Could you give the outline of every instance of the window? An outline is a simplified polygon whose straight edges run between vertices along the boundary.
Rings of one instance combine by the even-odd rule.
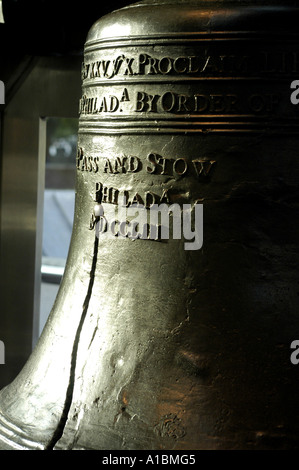
[[[77,143],[78,120],[69,118],[52,118],[47,118],[46,167],[43,218],[42,263],[41,271],[42,275],[39,334],[41,332],[52,307],[58,291],[65,264],[71,237],[74,212],[76,167],[75,162]]]

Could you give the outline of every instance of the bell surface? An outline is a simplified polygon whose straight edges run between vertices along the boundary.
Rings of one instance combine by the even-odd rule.
[[[64,276],[52,311],[36,348],[17,378],[0,392],[0,449],[96,449],[123,450],[280,449],[299,448],[298,370],[291,360],[291,344],[299,336],[298,207],[298,108],[291,100],[291,85],[299,76],[298,8],[295,2],[260,1],[146,0],[106,15],[92,26],[86,40],[82,70],[74,227]]]

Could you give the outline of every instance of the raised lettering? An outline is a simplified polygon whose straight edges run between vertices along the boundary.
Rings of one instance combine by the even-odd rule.
[[[120,101],[121,102],[129,101],[129,97],[128,90],[125,88],[124,88]]]
[[[187,161],[186,160],[182,158],[179,158],[175,160],[173,165],[173,169],[176,174],[180,176],[184,175],[187,171],[188,167]]]
[[[108,158],[105,158],[104,169],[103,168],[104,173],[113,173],[113,169],[110,161]]]
[[[215,166],[216,161],[197,160],[193,160],[192,162],[197,175],[198,176],[202,175],[206,177],[207,176],[208,176],[213,166],[214,164]]]

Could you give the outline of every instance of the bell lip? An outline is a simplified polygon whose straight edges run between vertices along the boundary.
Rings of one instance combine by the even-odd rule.
[[[31,439],[29,435],[27,436],[24,430],[19,426],[4,416],[1,409],[0,411],[0,450],[44,450],[46,446],[44,443],[35,441],[34,439]]]
[[[179,3],[175,0],[147,0],[135,3],[114,11],[98,19],[91,27],[87,35],[85,46],[99,41],[114,40],[125,38],[152,36],[164,34],[187,33],[239,32],[270,33],[278,34],[282,32],[298,34],[299,7],[294,5],[294,1],[286,1],[283,5],[277,0],[268,1],[228,0],[187,0]]]

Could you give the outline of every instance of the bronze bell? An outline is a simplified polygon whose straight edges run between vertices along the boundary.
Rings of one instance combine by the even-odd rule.
[[[290,344],[299,336],[298,118],[295,95],[299,73],[298,8],[295,1],[261,1],[145,0],[107,15],[94,23],[87,37],[82,68],[75,219],[66,269],[55,304],[38,344],[19,376],[0,393],[0,441],[2,449],[176,449],[276,449],[299,448],[298,368],[292,362]],[[166,233],[161,210],[154,222],[150,218],[163,206],[169,216],[170,231]]]

